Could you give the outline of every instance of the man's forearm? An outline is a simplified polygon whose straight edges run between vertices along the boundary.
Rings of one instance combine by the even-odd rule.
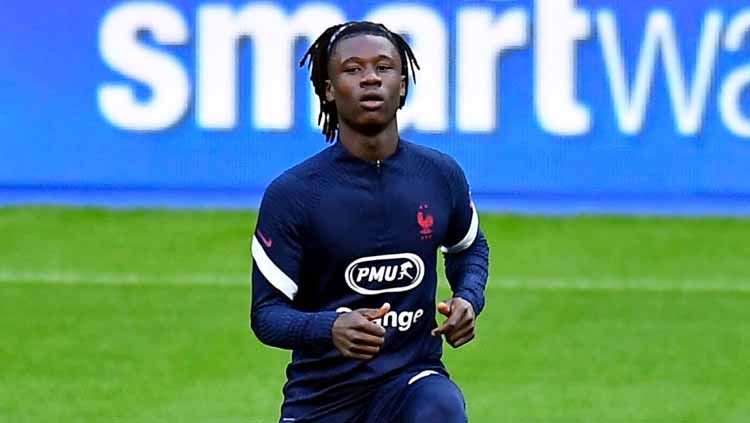
[[[285,305],[275,304],[263,306],[259,308],[253,308],[251,316],[251,328],[261,342],[271,346],[287,349],[304,349],[325,350],[332,347],[332,329],[333,323],[338,316],[337,312],[302,312]]]
[[[489,248],[485,238],[481,230],[479,230],[476,238],[470,247],[458,253],[445,255],[445,259],[446,275],[451,286],[454,296],[463,298],[471,303],[474,309],[474,312],[478,315],[484,307],[484,293],[488,277]]]

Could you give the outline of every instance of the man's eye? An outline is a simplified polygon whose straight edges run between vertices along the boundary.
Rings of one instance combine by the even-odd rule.
[[[344,71],[346,73],[352,74],[358,72],[359,70],[359,68],[357,67],[353,67],[351,68],[345,68]]]
[[[391,69],[394,67],[387,65],[378,65],[377,69],[380,71],[386,71]]]

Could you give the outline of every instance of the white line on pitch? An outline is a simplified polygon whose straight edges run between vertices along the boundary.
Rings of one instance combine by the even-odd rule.
[[[105,284],[120,285],[143,284],[175,284],[198,285],[241,285],[249,283],[249,275],[203,274],[152,275],[140,273],[80,272],[60,271],[45,271],[41,272],[29,271],[16,271],[0,270],[0,282],[34,282],[64,284]]]
[[[750,293],[750,281],[738,280],[684,280],[678,281],[674,280],[652,279],[646,278],[642,279],[591,279],[561,280],[541,279],[515,280],[504,280],[497,283],[490,281],[489,286],[493,284],[501,289],[538,290],[569,290],[592,291],[635,291],[658,292],[737,292]]]
[[[750,281],[738,280],[687,280],[679,281],[656,279],[555,279],[530,278],[530,279],[515,279],[489,280],[487,289],[524,290],[560,290],[605,291],[687,292],[750,292]],[[163,275],[138,273],[47,271],[23,271],[0,269],[0,283],[26,282],[30,283],[128,285],[148,284],[187,285],[212,285],[245,286],[249,284],[249,275],[234,274],[167,274]],[[441,284],[448,285],[443,280]]]

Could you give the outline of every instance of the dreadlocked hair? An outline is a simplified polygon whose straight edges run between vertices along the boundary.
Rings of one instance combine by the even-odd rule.
[[[310,77],[320,104],[320,112],[318,116],[318,125],[323,121],[322,133],[326,136],[326,142],[332,142],[336,137],[338,131],[339,123],[335,102],[326,100],[326,80],[330,79],[328,72],[328,62],[337,42],[358,35],[369,34],[383,37],[389,40],[396,48],[401,60],[401,74],[405,76],[405,94],[400,98],[399,110],[405,103],[409,85],[409,69],[411,69],[412,79],[416,84],[415,70],[420,68],[411,48],[402,36],[387,29],[384,25],[367,21],[357,21],[332,26],[327,29],[317,38],[306,52],[299,63],[300,68],[306,65],[311,69]]]

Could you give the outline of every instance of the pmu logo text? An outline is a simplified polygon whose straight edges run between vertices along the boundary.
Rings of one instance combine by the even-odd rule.
[[[420,284],[424,275],[424,264],[420,257],[412,253],[399,253],[359,258],[354,261],[346,268],[345,275],[346,284],[354,291],[363,295],[373,295],[390,292],[401,292],[411,290]]]

